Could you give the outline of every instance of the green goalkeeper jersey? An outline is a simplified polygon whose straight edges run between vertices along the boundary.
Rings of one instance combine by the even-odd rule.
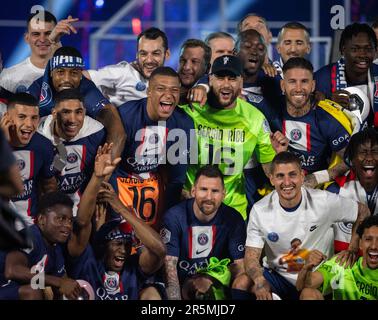
[[[364,268],[362,264],[363,259],[361,256],[353,266],[354,267],[345,269],[335,262],[335,257],[320,266],[317,270],[322,274],[324,281],[322,285],[319,289],[325,295],[333,292],[333,300],[378,300],[378,270],[373,270],[368,268]]]
[[[197,163],[193,163],[193,158],[191,155],[191,163],[187,172],[187,177],[185,189],[189,191],[193,184],[197,170],[205,164],[217,164],[222,172],[225,176],[225,180],[226,195],[224,203],[234,208],[240,212],[245,220],[246,216],[247,201],[245,189],[245,179],[243,174],[243,170],[249,161],[252,161],[252,154],[254,153],[258,162],[263,163],[271,162],[275,155],[275,153],[270,141],[270,130],[269,125],[263,114],[256,108],[243,100],[238,98],[235,108],[229,109],[218,109],[210,107],[208,104],[202,107],[197,103],[193,103],[192,107],[188,105],[181,106],[185,111],[193,120],[195,126],[198,143],[198,154]]]

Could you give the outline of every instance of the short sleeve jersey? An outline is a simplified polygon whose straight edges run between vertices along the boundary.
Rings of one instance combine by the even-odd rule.
[[[332,292],[334,300],[378,300],[378,289],[377,270],[373,270],[363,266],[363,257],[360,257],[356,263],[350,268],[345,268],[336,263],[335,257],[323,263],[316,271],[322,274],[324,280],[322,286],[319,288],[323,294],[328,294]]]
[[[224,203],[239,211],[244,219],[246,216],[247,200],[245,190],[245,181],[243,173],[243,169],[251,158],[254,151],[259,163],[266,163],[271,162],[275,154],[270,141],[270,128],[268,122],[262,113],[250,104],[238,98],[236,102],[236,106],[232,109],[217,109],[212,107],[207,104],[202,107],[195,103],[191,106],[187,105],[181,106],[185,111],[194,121],[198,143],[198,164],[191,162],[187,174],[187,181],[185,187],[189,191],[194,182],[195,175],[199,168],[206,164],[217,164],[222,172],[225,176],[226,197]]]
[[[18,212],[23,214],[23,215],[30,223],[30,217],[34,217],[37,213],[38,186],[37,183],[39,179],[47,179],[54,176],[53,166],[54,148],[51,142],[46,138],[37,132],[36,132],[27,146],[23,147],[13,147],[13,153],[16,159],[16,163],[20,171],[24,187],[24,191],[22,194],[12,198],[11,200],[14,204]]]
[[[328,167],[327,159],[331,158],[332,152],[337,152],[347,146],[350,136],[344,127],[333,117],[326,111],[319,107],[315,107],[302,117],[292,117],[284,110],[282,126],[282,131],[290,141],[289,146],[289,150],[296,154],[301,160],[302,167],[306,172],[311,173],[315,171],[327,169]]]
[[[357,213],[358,207],[357,202],[350,199],[346,199],[326,191],[314,189],[310,189],[302,188],[302,199],[298,208],[294,212],[287,211],[280,206],[278,194],[274,191],[259,201],[255,203],[251,211],[247,229],[247,235],[246,246],[250,247],[263,248],[265,243],[265,248],[267,267],[274,269],[294,285],[298,274],[305,261],[306,255],[303,255],[305,249],[308,251],[316,249],[320,251],[328,257],[333,256],[333,238],[329,237],[329,233],[331,225],[337,222],[355,221],[357,217]],[[303,249],[300,255],[301,260],[292,261],[298,264],[302,264],[291,271],[288,270],[288,264],[282,261],[288,254],[292,248],[292,244],[296,238],[300,241],[300,245],[297,249]]]
[[[219,209],[215,217],[210,221],[206,223],[199,221],[196,217],[193,210],[193,204],[194,200],[190,199],[182,202],[167,211],[164,216],[161,231],[161,237],[167,248],[167,255],[178,257],[178,264],[177,268],[180,281],[182,284],[184,279],[195,274],[197,268],[207,267],[210,257],[217,257],[218,259],[229,258],[232,260],[243,259],[244,255],[244,246],[246,235],[245,223],[240,215],[237,211],[226,205],[222,204]]]

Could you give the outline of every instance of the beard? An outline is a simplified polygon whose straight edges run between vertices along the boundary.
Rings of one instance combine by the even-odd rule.
[[[214,94],[212,87],[208,95],[208,103],[212,108],[217,109],[223,110],[224,109],[230,105],[237,99],[238,95],[237,93],[232,93],[229,102],[222,102],[219,97],[220,93],[218,96],[215,92]]]

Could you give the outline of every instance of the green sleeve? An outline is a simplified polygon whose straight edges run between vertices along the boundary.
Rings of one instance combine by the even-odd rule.
[[[272,161],[275,155],[275,152],[271,144],[270,137],[270,128],[268,122],[264,116],[263,116],[258,134],[257,138],[257,142],[255,150],[257,159],[259,163],[268,163]]]

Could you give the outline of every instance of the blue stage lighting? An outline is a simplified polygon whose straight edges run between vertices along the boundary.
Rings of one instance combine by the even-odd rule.
[[[102,8],[104,5],[104,0],[96,0],[95,3],[96,8]]]

